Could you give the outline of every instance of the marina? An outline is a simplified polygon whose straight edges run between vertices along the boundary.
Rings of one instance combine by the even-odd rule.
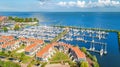
[[[96,52],[100,54],[102,57],[103,54],[107,54],[107,44],[108,43],[102,42],[108,38],[106,37],[110,34],[108,32],[102,31],[98,31],[88,30],[84,30],[72,29],[72,27],[69,31],[68,35],[67,33],[64,37],[62,37],[60,41],[67,41],[65,42],[69,41],[73,41],[73,40],[82,42],[86,44],[86,43],[90,43],[87,45],[90,45],[90,47],[86,49],[89,51]],[[102,48],[100,50],[96,49],[95,46],[97,45],[101,45],[98,47]],[[90,39],[90,40],[87,39],[91,38]]]
[[[106,37],[110,34],[108,32],[102,31],[98,30],[100,31],[90,30],[82,30],[70,28],[67,29],[69,29],[68,33],[63,36],[60,40],[61,41],[65,40],[66,41],[78,41],[82,42],[86,44],[86,43],[90,43],[87,45],[90,45],[90,47],[86,49],[89,51],[96,52],[100,54],[102,56],[103,54],[107,54],[107,44],[108,43],[102,42],[108,38]],[[11,30],[7,32],[1,32],[0,35],[5,35],[9,36],[10,35],[15,36],[19,38],[20,37],[32,38],[41,39],[47,42],[49,42],[59,34],[65,30],[65,28],[56,27],[48,26],[30,26],[32,27],[28,27],[21,29],[23,30],[17,31]],[[101,49],[98,50],[98,48],[97,50],[95,46],[97,45],[100,45]]]
[[[21,13],[20,11],[19,15],[17,12],[8,12],[7,14],[3,12],[2,11],[1,15],[10,16],[28,17],[30,16],[37,15],[44,16],[46,18],[50,17],[49,18],[50,21],[45,21],[38,23],[42,26],[46,25],[48,27],[52,25],[56,25],[60,22],[57,22],[58,21],[62,22],[59,24],[64,27],[66,26],[70,26],[78,28],[78,29],[74,31],[78,32],[79,31],[81,33],[77,33],[73,34],[71,31],[70,35],[66,35],[59,40],[59,41],[64,42],[68,44],[72,44],[73,46],[86,47],[88,51],[90,51],[91,54],[96,56],[100,65],[100,67],[117,67],[119,66],[120,56],[120,46],[118,44],[118,32],[120,28],[119,23],[119,19],[118,21],[120,14],[119,12],[115,13],[98,13],[100,12],[92,13],[87,12],[83,13],[84,12],[78,13],[64,13],[64,12],[59,14],[57,13],[41,13],[25,12]],[[30,35],[29,36],[25,34],[28,34],[23,32],[21,33],[22,35],[17,34],[17,35],[21,36],[25,36],[26,38],[30,37],[29,38],[35,37],[37,35],[33,36],[31,36],[35,34],[31,34],[32,32],[32,30],[29,34]],[[0,35],[10,35],[9,33],[1,32]],[[13,30],[10,32],[17,33],[20,31],[16,31],[14,32]],[[45,34],[40,34],[37,36],[42,35],[43,39]],[[74,20],[70,20],[69,18],[74,18]],[[28,27],[24,29],[28,29],[32,27]],[[101,50],[101,54],[104,54],[101,57],[100,52]],[[56,22],[52,22],[51,20],[57,21]],[[103,45],[106,45],[106,53],[105,50],[105,46]],[[102,32],[104,32],[107,34],[102,34]],[[100,20],[99,22],[95,20]],[[12,34],[13,35],[17,36],[16,35],[16,34]],[[92,50],[89,50],[90,48],[90,46]],[[84,15],[84,17],[82,16],[80,15]],[[52,35],[49,36],[52,37]],[[100,49],[104,48],[103,49],[103,50]],[[94,52],[92,51],[94,49]],[[98,32],[100,31],[101,33]],[[21,29],[20,33],[21,31],[22,31]],[[94,46],[95,48],[93,48]],[[92,43],[93,42],[95,43]]]
[[[34,27],[25,28],[19,31],[9,30],[11,31],[5,32],[1,32],[0,35],[12,35],[17,37],[21,37],[32,38],[42,39],[46,41],[50,41],[60,33],[65,29],[63,29],[55,27],[39,26],[32,26]]]

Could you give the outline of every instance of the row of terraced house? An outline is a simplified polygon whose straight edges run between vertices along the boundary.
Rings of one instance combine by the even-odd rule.
[[[14,50],[18,48],[23,44],[26,46],[25,50],[25,54],[28,55],[32,55],[36,54],[36,53],[39,49],[39,48],[43,46],[44,41],[39,39],[29,38],[20,37],[22,38],[16,38],[13,36],[0,36],[0,50],[5,51],[10,51]]]
[[[56,48],[60,51],[64,51],[62,52],[69,54],[70,58],[75,62],[86,61],[86,55],[78,48],[80,47],[73,47],[72,45],[61,42],[57,42],[59,43],[55,43],[49,44],[41,50],[36,54],[36,59],[42,61],[46,61],[44,62],[48,61],[48,58],[52,58],[51,57],[55,52],[54,48]]]
[[[82,61],[86,61],[86,57],[84,53],[78,48],[80,47],[73,47],[72,45],[61,42],[59,42],[48,44],[45,46],[44,45],[44,41],[39,39],[29,38],[19,37],[21,38],[16,38],[13,36],[0,36],[0,50],[7,51],[11,51],[16,49],[20,47],[22,45],[20,44],[25,44],[26,48],[25,49],[25,54],[29,56],[36,56],[36,59],[41,61],[48,62],[48,58],[51,58],[55,52],[55,49],[53,48],[57,48],[59,51],[63,51],[63,52],[68,54],[73,61],[78,62]]]
[[[21,44],[20,40],[15,39],[15,37],[13,36],[0,36],[0,50],[5,51],[10,51],[14,50],[19,47],[20,47],[20,42]]]

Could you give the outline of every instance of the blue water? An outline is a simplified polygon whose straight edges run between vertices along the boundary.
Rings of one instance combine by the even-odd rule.
[[[107,13],[95,12],[96,13],[90,12],[67,12],[69,13],[65,12],[51,12],[46,13],[42,12],[44,13],[34,12],[0,12],[0,15],[5,16],[10,16],[27,17],[35,17],[39,18],[40,22],[40,25],[60,25],[77,26],[81,27],[94,28],[99,28],[108,29],[119,30],[120,32],[120,12],[111,12]],[[108,54],[103,56],[100,56],[100,55],[96,53],[92,53],[92,54],[97,56],[99,64],[100,64],[100,67],[120,67],[120,46],[118,45],[118,41],[117,34],[115,33],[109,33],[109,34],[105,42],[107,42],[108,46],[107,47]],[[67,42],[75,45],[78,44],[81,48],[81,46],[90,47],[86,44],[74,41],[72,42]]]
[[[102,39],[100,40],[96,38],[94,38],[95,42],[100,42],[107,43],[107,51],[108,53],[106,55],[100,56],[100,54],[98,53],[89,52],[93,55],[97,55],[96,56],[100,65],[100,67],[120,67],[120,62],[119,64],[120,60],[120,46],[118,45],[117,34],[117,33],[110,32],[112,33],[108,33],[110,34],[106,36],[106,39]],[[87,43],[79,41],[74,40],[72,41],[68,41],[61,39],[60,41],[74,45],[81,47],[85,47],[89,49],[91,44],[92,43]],[[96,50],[100,50],[101,48],[101,46],[96,44],[95,43],[95,48]],[[90,41],[92,40],[91,36],[89,39],[89,37],[85,37],[84,36],[85,40]],[[77,37],[72,37],[75,38]]]
[[[62,25],[77,26],[83,27],[94,28],[100,28],[109,29],[120,30],[120,12],[110,12],[106,13],[108,12],[102,13],[98,12],[92,13],[94,12],[50,12],[46,13],[42,12],[44,13],[34,12],[0,12],[0,15],[8,16],[12,16],[27,17],[38,17],[40,19],[41,23],[41,24],[46,25],[44,24],[49,25],[54,25],[52,24],[57,25]],[[42,18],[42,22],[41,20]]]

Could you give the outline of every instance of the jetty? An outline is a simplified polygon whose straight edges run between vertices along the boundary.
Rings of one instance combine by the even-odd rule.
[[[87,30],[94,30],[92,31],[96,30],[94,31],[99,31],[112,32],[116,32],[116,33],[120,31],[118,30],[114,30],[108,29],[96,28],[87,28],[81,27],[69,26],[64,26],[58,25],[54,25],[54,27],[66,28],[64,27],[66,27],[74,29]]]
[[[51,39],[51,43],[58,41],[65,35],[69,32],[69,29],[67,27],[64,31],[59,34],[52,40]]]
[[[78,28],[74,28],[68,27],[69,28],[69,32],[63,37],[60,39],[64,41],[64,39],[67,43],[67,41],[71,41],[75,40],[80,41],[86,43],[90,43],[88,45],[91,47],[87,48],[87,50],[92,52],[99,53],[102,57],[102,55],[107,54],[107,43],[102,42],[103,40],[104,38],[104,40],[108,38],[105,37],[109,34],[108,32],[104,30],[99,30],[101,29],[97,30],[87,29]],[[90,38],[90,40],[89,40],[85,38]],[[61,27],[59,28],[63,28],[65,27]],[[98,46],[100,47],[95,47]],[[99,48],[101,49],[96,49]]]
[[[102,56],[103,54],[107,54],[107,45],[108,44],[104,43],[95,44],[93,40],[90,45],[90,48],[86,50],[98,53]],[[95,47],[95,45],[101,45],[101,49],[99,50],[98,51]]]
[[[54,25],[54,27],[66,28],[65,27],[72,28],[72,29],[79,29],[84,31],[84,30],[93,30],[93,31],[105,31],[105,32],[113,32],[118,34],[118,42],[120,46],[120,31],[119,30],[103,29],[102,28],[84,28],[84,27],[75,27],[75,26],[61,26],[61,25]],[[102,38],[101,36],[98,36],[99,39],[101,39]],[[91,37],[91,35],[88,36]],[[89,31],[90,32],[90,31]],[[84,36],[84,35],[83,35]],[[103,38],[104,38],[104,37]]]

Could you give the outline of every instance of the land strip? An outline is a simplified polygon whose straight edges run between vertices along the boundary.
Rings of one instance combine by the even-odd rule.
[[[51,43],[58,41],[66,34],[67,34],[69,30],[66,28],[64,31],[59,34],[58,33],[58,37],[57,35],[52,41],[51,39]]]

